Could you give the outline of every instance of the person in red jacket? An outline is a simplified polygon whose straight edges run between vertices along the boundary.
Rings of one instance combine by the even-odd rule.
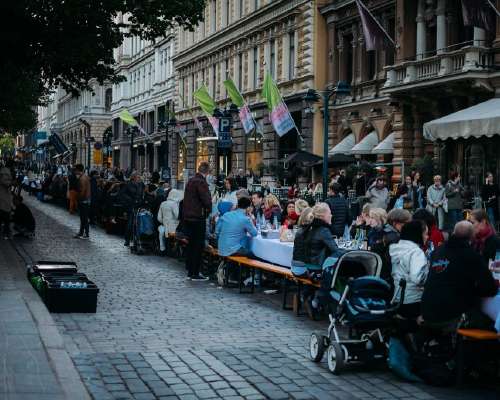
[[[201,260],[205,244],[206,220],[211,211],[212,203],[209,188],[206,179],[210,169],[208,162],[201,162],[198,168],[198,172],[188,181],[185,190],[183,204],[183,215],[185,232],[188,238],[186,265],[188,273],[188,279],[194,281],[202,281],[209,280],[200,273]]]
[[[443,244],[445,240],[442,232],[438,228],[436,219],[434,215],[425,209],[418,209],[413,215],[413,220],[419,220],[424,221],[428,228],[428,235],[429,237],[428,242],[431,242],[435,249]],[[425,244],[425,251],[427,248],[427,244]]]

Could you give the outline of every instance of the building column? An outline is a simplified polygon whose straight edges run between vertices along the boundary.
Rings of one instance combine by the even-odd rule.
[[[413,120],[414,140],[413,144],[414,150],[413,156],[416,158],[419,157],[419,158],[423,157],[424,153],[424,141],[422,129],[423,129],[423,124],[421,116],[416,106],[413,106]]]
[[[393,114],[394,150],[393,163],[404,162],[405,170],[411,165],[414,153],[413,149],[414,143],[414,127],[408,124],[408,119],[403,110],[402,106],[398,105],[394,107]],[[401,182],[403,172],[401,166],[394,166],[394,170],[392,179],[394,184]]]
[[[474,46],[479,46],[484,47],[485,45],[486,34],[485,30],[480,28],[474,27],[474,36],[473,38]]]
[[[343,55],[344,39],[342,33],[343,32],[338,32],[338,39],[336,47],[337,51],[337,61],[335,65],[334,63],[334,73],[333,75],[334,79],[334,83],[338,81],[345,80],[345,75],[341,66],[344,64],[344,53]]]
[[[437,33],[436,40],[436,44],[437,54],[444,53],[447,46],[447,27],[445,11],[446,9],[446,0],[438,0],[436,11],[437,21],[437,27],[436,31]]]
[[[417,39],[416,50],[417,60],[425,58],[426,46],[427,48],[426,41],[426,34],[425,11],[425,0],[418,0],[417,16],[416,20],[417,24]]]

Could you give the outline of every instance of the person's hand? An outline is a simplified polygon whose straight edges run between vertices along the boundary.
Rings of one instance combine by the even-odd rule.
[[[358,216],[356,219],[355,223],[357,226],[362,225],[364,221],[362,217],[363,216]]]

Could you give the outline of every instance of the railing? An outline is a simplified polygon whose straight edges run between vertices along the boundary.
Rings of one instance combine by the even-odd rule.
[[[494,54],[489,48],[474,46],[469,46],[461,49],[442,53],[425,59],[413,61],[407,61],[397,65],[386,67],[387,79],[384,88],[390,88],[451,75],[463,73],[471,71],[483,71],[491,69],[495,65]]]

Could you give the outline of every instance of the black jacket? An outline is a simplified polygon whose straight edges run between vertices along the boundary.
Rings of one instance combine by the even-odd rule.
[[[496,216],[497,216],[498,210],[498,202],[499,190],[497,185],[493,184],[494,185],[485,184],[482,188],[481,193],[481,197],[483,202],[485,202],[486,207],[490,207],[494,209],[495,215]],[[495,197],[494,200],[490,198]]]
[[[389,252],[389,247],[391,244],[398,243],[400,238],[399,232],[393,227],[389,224],[385,224],[383,228],[380,233],[380,240],[375,241],[371,246],[370,250],[377,254],[381,257],[382,263],[382,267],[380,277],[388,282],[392,285],[392,275],[391,277],[392,267],[391,258]]]
[[[206,219],[211,212],[212,202],[208,185],[203,175],[197,172],[192,178],[190,178],[186,186],[184,194],[183,209],[183,216],[186,221],[200,221]]]
[[[468,310],[478,306],[481,297],[488,297],[496,295],[497,289],[495,282],[486,264],[478,253],[473,250],[469,243],[464,240],[452,236],[449,241],[435,250],[431,257],[430,267],[422,298],[422,313],[424,320],[432,322],[445,322],[455,319]]]
[[[338,237],[342,237],[345,229],[345,225],[350,225],[349,208],[346,199],[340,195],[336,194],[327,198],[326,202],[330,208],[332,215],[332,225],[331,229],[333,234]]]
[[[124,207],[129,209],[135,207],[139,206],[142,204],[144,196],[144,186],[142,182],[140,183],[129,181],[123,188],[119,194],[120,202]]]
[[[488,238],[487,238],[485,242],[485,246],[481,254],[484,261],[484,262],[488,263],[491,260],[495,260],[497,251],[500,251],[500,239],[495,235],[493,235]]]
[[[300,262],[313,265],[321,266],[326,258],[332,256],[339,257],[346,252],[340,249],[339,249],[333,238],[329,225],[318,219],[314,219],[311,224],[301,228],[297,233],[294,241],[293,260],[296,262]]]

